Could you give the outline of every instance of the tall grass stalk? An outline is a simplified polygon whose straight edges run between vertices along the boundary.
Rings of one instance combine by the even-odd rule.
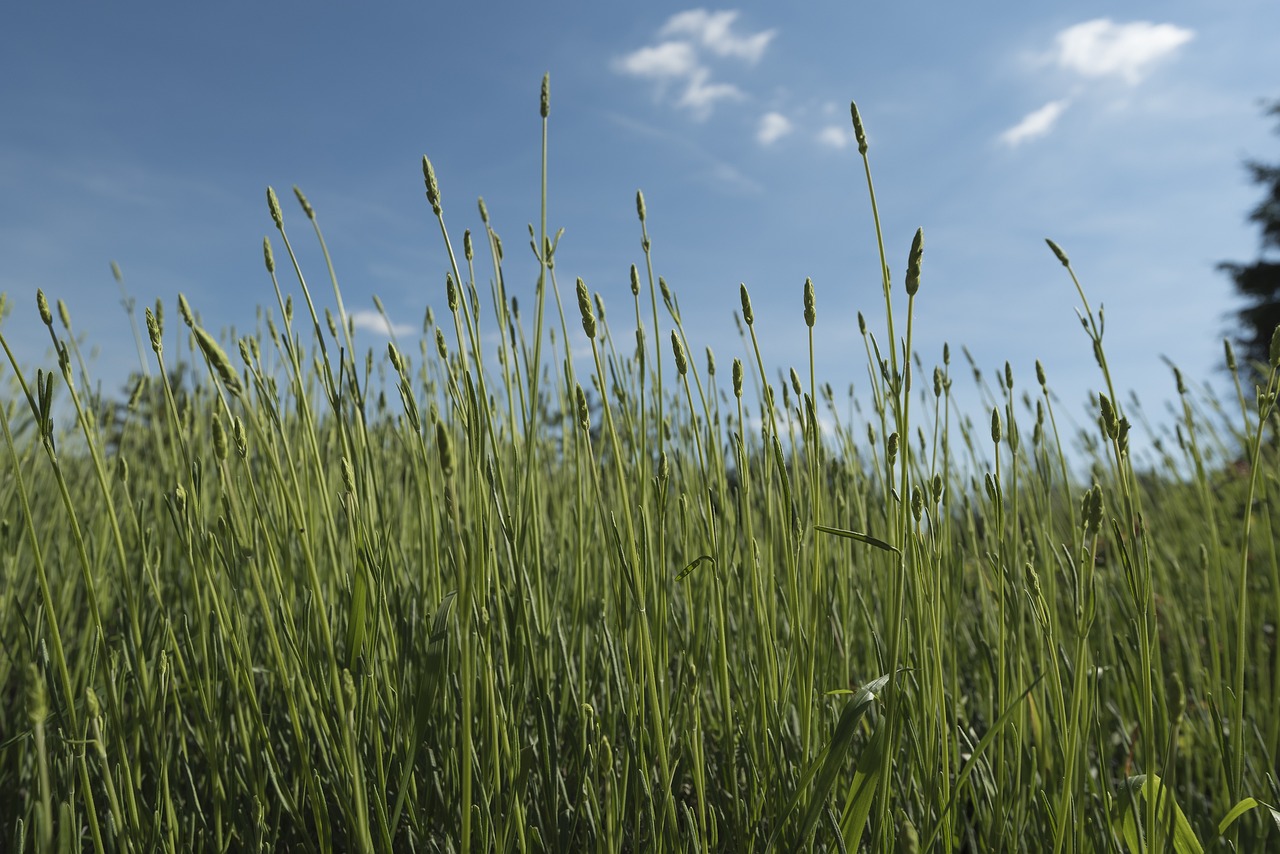
[[[805,320],[809,365],[775,371],[771,327],[739,283],[741,349],[718,374],[652,249],[663,219],[636,193],[641,252],[617,266],[630,274],[631,306],[606,316],[604,296],[573,275],[581,328],[567,324],[558,285],[574,254],[548,219],[549,77],[542,80],[539,221],[528,228],[537,270],[517,272],[484,202],[459,242],[447,223],[434,164],[422,160],[427,202],[446,260],[420,332],[362,353],[311,198],[294,191],[324,256],[333,300],[310,289],[273,190],[263,256],[270,302],[247,331],[213,331],[183,296],[168,327],[162,301],[146,308],[139,369],[119,400],[95,391],[65,304],[38,294],[35,314],[4,318],[0,336],[7,358],[0,538],[0,848],[35,850],[553,851],[923,850],[1127,851],[1274,848],[1280,720],[1280,562],[1275,539],[1279,359],[1245,371],[1226,350],[1237,399],[1229,406],[1173,369],[1178,406],[1169,425],[1148,422],[1137,401],[1122,399],[1103,345],[1104,325],[1061,247],[1049,244],[1074,285],[1100,382],[1076,432],[1041,363],[990,370],[965,351],[979,404],[974,414],[959,406],[949,343],[918,340],[917,301],[930,299],[922,230],[911,240],[903,273],[891,276],[883,233],[860,113],[850,109],[872,210],[885,320],[878,330],[857,314],[868,371],[843,401],[816,364],[817,337],[847,321],[821,311],[839,283],[801,279],[793,308]],[[6,330],[26,322],[47,327],[53,362],[30,371],[11,349]],[[276,245],[293,273],[278,276]]]

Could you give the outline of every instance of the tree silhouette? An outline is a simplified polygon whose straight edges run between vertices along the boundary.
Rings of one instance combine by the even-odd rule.
[[[1249,220],[1262,226],[1262,242],[1259,259],[1248,265],[1231,262],[1220,263],[1217,268],[1227,273],[1234,281],[1236,289],[1248,302],[1237,314],[1241,329],[1237,339],[1250,366],[1267,361],[1272,334],[1280,323],[1280,262],[1269,260],[1265,257],[1268,250],[1280,250],[1280,164],[1266,164],[1252,160],[1245,163],[1254,183],[1265,187],[1264,199],[1249,214]],[[1280,117],[1280,100],[1267,106],[1266,114]]]

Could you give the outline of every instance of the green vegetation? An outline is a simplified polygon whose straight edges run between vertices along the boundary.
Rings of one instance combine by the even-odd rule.
[[[976,375],[990,411],[969,419],[953,404],[950,352],[930,368],[912,344],[912,306],[929,295],[920,232],[896,282],[880,245],[888,327],[881,336],[858,318],[871,369],[865,392],[847,408],[809,366],[772,385],[747,287],[740,292],[744,352],[726,374],[686,336],[675,291],[655,275],[644,196],[636,196],[643,255],[630,270],[634,305],[610,312],[580,279],[566,310],[545,215],[530,232],[540,271],[531,325],[520,316],[503,280],[503,246],[480,202],[481,228],[455,252],[434,170],[424,157],[425,188],[449,253],[448,316],[428,319],[420,348],[357,356],[335,281],[333,311],[322,308],[297,265],[278,199],[267,193],[276,233],[263,247],[276,302],[250,336],[215,337],[183,298],[177,331],[157,303],[145,316],[150,355],[126,406],[94,400],[66,306],[39,301],[58,367],[18,376],[4,406],[0,519],[0,847],[9,850],[619,851],[908,850],[1124,851],[1274,846],[1280,730],[1280,555],[1275,544],[1277,343],[1257,395],[1241,386],[1226,408],[1176,377],[1183,417],[1157,445],[1158,471],[1136,471],[1127,450],[1132,426],[1111,382],[1100,319],[1079,290],[1085,332],[1098,366],[1097,423],[1082,437],[1060,435],[1044,369],[1029,383],[1007,366],[992,388]],[[808,281],[795,294],[813,340],[823,323],[820,292]],[[589,371],[565,356],[571,319],[592,345]],[[1074,478],[1065,446],[1085,444],[1089,479]],[[856,107],[852,114],[864,163],[867,147]],[[296,194],[319,239],[316,212]]]

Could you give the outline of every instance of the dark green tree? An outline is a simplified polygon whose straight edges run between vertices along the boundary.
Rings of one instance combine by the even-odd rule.
[[[1231,262],[1219,263],[1218,268],[1233,278],[1237,292],[1248,302],[1238,312],[1239,331],[1237,341],[1250,365],[1267,361],[1272,334],[1280,323],[1280,262],[1267,259],[1268,250],[1280,250],[1280,164],[1266,164],[1252,160],[1245,163],[1254,183],[1264,186],[1264,198],[1250,213],[1248,219],[1262,227],[1262,238],[1259,259],[1248,265]],[[1266,114],[1280,117],[1280,100],[1267,106]]]

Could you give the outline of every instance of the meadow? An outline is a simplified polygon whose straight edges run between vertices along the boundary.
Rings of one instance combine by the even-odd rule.
[[[1240,365],[1225,347],[1236,396],[1224,402],[1174,372],[1182,416],[1153,433],[1156,465],[1136,466],[1129,451],[1135,426],[1111,379],[1101,324],[1062,247],[1047,245],[1080,300],[1081,358],[1097,363],[1096,419],[1080,436],[1059,433],[1050,377],[981,372],[913,347],[913,305],[929,295],[923,238],[877,233],[887,329],[857,319],[868,361],[856,402],[817,382],[811,353],[822,315],[814,286],[797,275],[794,305],[808,326],[810,364],[773,383],[766,324],[740,289],[740,357],[721,361],[684,332],[677,293],[654,269],[644,195],[636,194],[640,252],[629,270],[633,304],[609,309],[583,281],[565,282],[546,216],[547,81],[543,80],[543,200],[530,242],[539,267],[534,305],[516,304],[503,277],[504,246],[481,199],[476,231],[450,232],[434,167],[424,156],[424,187],[450,261],[446,315],[427,315],[421,337],[361,354],[331,265],[320,288],[300,268],[286,223],[311,231],[328,259],[317,213],[300,190],[288,217],[270,189],[264,263],[274,300],[249,334],[217,334],[186,301],[148,307],[134,331],[147,362],[125,401],[97,395],[66,304],[38,295],[38,318],[10,310],[2,323],[46,326],[57,364],[24,371],[7,343],[0,506],[0,848],[13,851],[1253,851],[1279,845],[1280,561],[1276,543],[1278,339],[1268,365]],[[976,381],[984,409],[966,414],[952,398],[953,381]],[[862,120],[851,111],[873,212],[876,204]],[[591,345],[588,371],[566,353],[579,327]]]

